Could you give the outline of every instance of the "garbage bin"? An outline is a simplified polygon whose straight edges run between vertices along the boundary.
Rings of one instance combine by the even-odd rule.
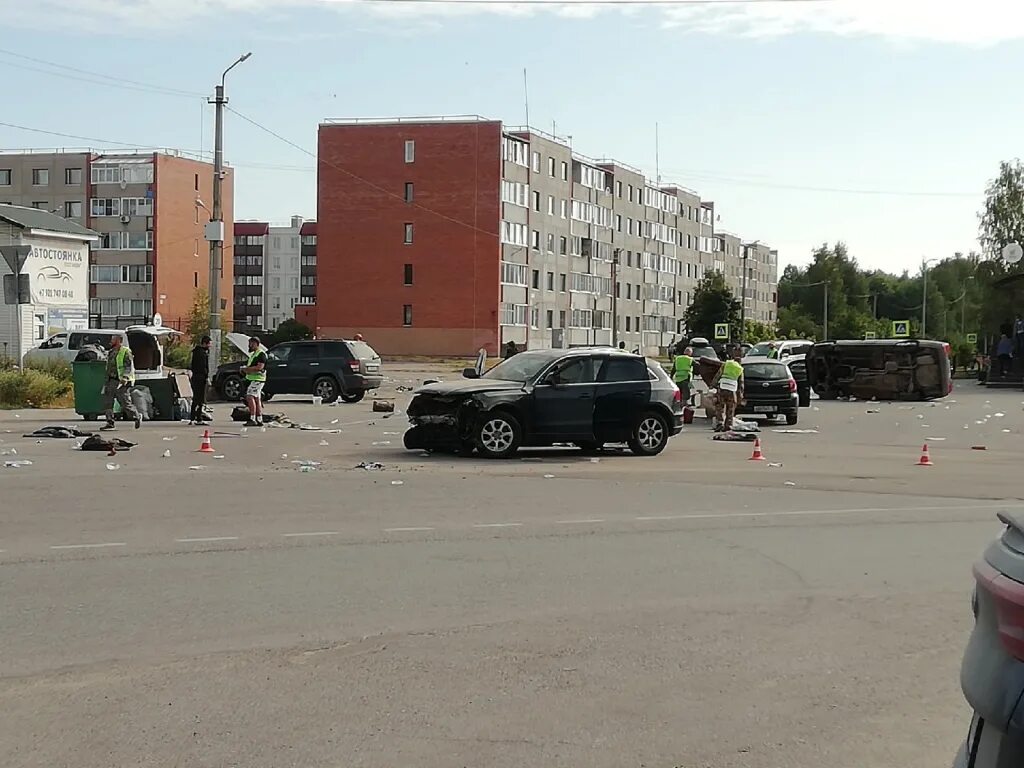
[[[74,393],[75,411],[86,420],[95,420],[103,414],[103,396],[102,391],[106,376],[106,361],[101,361],[72,362]]]

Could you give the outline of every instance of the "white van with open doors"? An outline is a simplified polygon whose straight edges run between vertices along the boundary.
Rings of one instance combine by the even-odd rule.
[[[181,335],[178,331],[162,326],[150,326],[134,325],[124,329],[89,329],[61,332],[50,337],[37,348],[26,353],[23,358],[24,366],[36,366],[62,362],[71,364],[83,348],[93,345],[109,350],[113,336],[118,335],[128,344],[134,358],[137,379],[163,378],[167,375],[163,365],[163,342],[173,335]]]

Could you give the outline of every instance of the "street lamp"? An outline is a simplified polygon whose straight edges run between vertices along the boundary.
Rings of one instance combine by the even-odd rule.
[[[925,337],[927,328],[927,283],[928,265],[942,260],[938,258],[926,259],[922,258],[922,265],[923,289],[922,310],[921,337]]]
[[[961,315],[960,332],[962,336],[965,329],[965,307],[966,303],[965,299],[967,291],[968,290],[966,284],[960,296],[951,303],[954,304],[958,302],[963,302],[961,305]],[[965,277],[965,283],[975,279],[974,275]]]
[[[826,280],[806,284],[800,287],[810,287],[823,286],[824,290],[823,325],[823,337],[822,341],[828,341],[828,306],[829,282]]]
[[[215,104],[215,139],[213,193],[212,207],[210,223],[207,228],[206,238],[210,243],[209,288],[209,322],[213,353],[215,362],[220,362],[221,338],[219,302],[219,281],[223,258],[224,231],[222,205],[223,159],[223,117],[224,107],[227,103],[224,93],[226,76],[235,67],[245,61],[251,56],[251,52],[246,52],[223,71],[220,82],[216,87],[215,96],[210,102]],[[217,369],[215,364],[211,369],[211,374]]]

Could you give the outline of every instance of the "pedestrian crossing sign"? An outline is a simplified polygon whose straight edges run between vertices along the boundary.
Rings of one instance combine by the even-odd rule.
[[[729,340],[729,332],[730,328],[728,323],[717,323],[715,326],[715,340]]]
[[[867,331],[864,335],[865,340],[873,340],[877,338],[876,332],[872,331]]]
[[[892,326],[892,334],[893,338],[910,338],[910,322],[907,320],[899,320],[897,321],[893,321]]]
[[[978,333],[970,333],[966,335],[966,340],[968,344],[975,345],[978,343]]]

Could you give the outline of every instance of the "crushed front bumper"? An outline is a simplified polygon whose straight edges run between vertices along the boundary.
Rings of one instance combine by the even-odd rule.
[[[404,444],[407,449],[460,449],[472,440],[472,430],[481,409],[473,399],[462,396],[457,398],[426,395],[421,394],[414,398],[407,411],[411,426],[404,435]]]

